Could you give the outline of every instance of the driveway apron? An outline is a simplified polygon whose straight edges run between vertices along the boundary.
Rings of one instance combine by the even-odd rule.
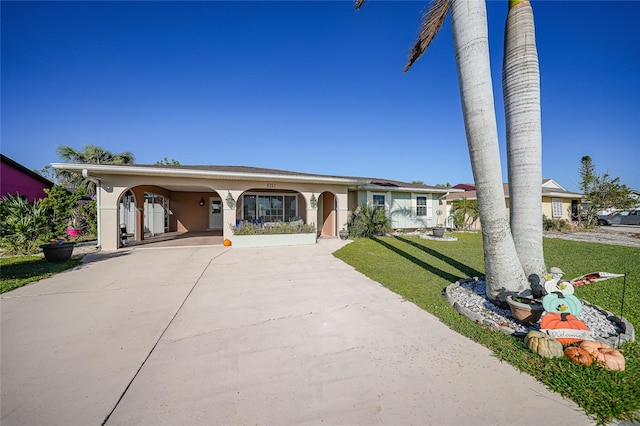
[[[321,240],[314,246],[249,249],[231,249],[219,247],[134,250],[110,256],[2,296],[2,424],[208,425],[213,424],[432,424],[436,425],[557,424],[591,424],[575,404],[551,392],[533,378],[494,358],[489,350],[453,332],[434,317],[334,258],[331,253],[345,243],[338,240]]]

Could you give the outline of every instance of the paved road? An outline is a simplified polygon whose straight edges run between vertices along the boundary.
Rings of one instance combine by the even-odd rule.
[[[312,246],[263,249],[239,249],[220,247],[141,249],[87,255],[82,266],[1,296],[2,341],[1,350],[1,425],[70,425],[353,424],[487,425],[512,424],[590,424],[590,420],[572,403],[550,392],[534,379],[495,359],[487,349],[451,331],[431,315],[370,280],[330,254],[345,243],[338,240],[323,240]]]

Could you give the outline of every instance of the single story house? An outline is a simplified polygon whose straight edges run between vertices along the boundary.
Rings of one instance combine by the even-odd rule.
[[[44,190],[53,187],[54,183],[35,172],[28,169],[22,165],[2,154],[0,154],[1,165],[0,170],[0,198],[4,198],[8,194],[16,194],[21,196],[30,202],[48,197]]]
[[[584,197],[583,194],[568,191],[552,179],[543,179],[542,184],[542,214],[548,218],[555,219],[563,219],[569,221],[573,221],[577,220],[581,212],[581,205]],[[453,226],[453,220],[450,213],[453,202],[465,197],[470,200],[476,200],[477,196],[474,185],[470,184],[459,184],[452,187],[456,189],[464,191],[447,194],[446,200],[447,226]],[[509,196],[508,183],[503,184],[507,214],[509,214]],[[480,224],[478,220],[474,225],[475,229],[480,229]]]
[[[438,204],[454,189],[372,178],[322,175],[270,169],[240,166],[156,165],[127,164],[123,165],[54,163],[52,168],[79,173],[96,183],[98,212],[98,243],[104,250],[114,250],[121,246],[120,233],[123,227],[134,241],[141,241],[150,235],[156,235],[168,232],[196,232],[207,231],[218,232],[226,238],[231,238],[233,227],[241,221],[247,221],[263,223],[298,220],[315,225],[319,236],[337,237],[340,229],[346,228],[349,213],[363,202],[387,207],[395,229],[413,229],[434,227],[438,222]]]

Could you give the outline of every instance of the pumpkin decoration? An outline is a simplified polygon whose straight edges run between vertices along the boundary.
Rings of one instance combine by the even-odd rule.
[[[624,371],[625,367],[625,358],[619,350],[615,349],[604,343],[588,341],[582,341],[579,347],[589,353],[598,364],[610,370]]]
[[[556,313],[568,313],[578,317],[582,311],[582,303],[577,297],[568,294],[566,295],[558,291],[546,295],[543,299],[543,307],[547,312]]]
[[[542,318],[540,325],[540,329],[556,339],[564,345],[568,345],[585,340],[592,340],[590,335],[589,328],[585,323],[573,315],[566,313],[559,313],[547,312]]]
[[[585,350],[579,347],[571,346],[573,347],[567,347],[564,351],[564,353],[572,362],[589,367],[592,363],[592,358],[590,354]]]
[[[530,350],[545,358],[557,358],[563,356],[563,345],[557,340],[544,333],[538,331],[532,330],[525,336],[524,343]]]
[[[231,240],[227,239],[224,239],[223,241],[223,245],[227,247],[231,246],[232,245]]]
[[[544,287],[547,294],[550,294],[558,292],[564,295],[574,295],[574,289],[573,285],[569,282],[564,280],[551,280],[545,282]]]

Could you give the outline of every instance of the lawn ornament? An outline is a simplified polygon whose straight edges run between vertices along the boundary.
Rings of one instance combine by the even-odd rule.
[[[540,330],[555,338],[564,345],[568,345],[585,340],[593,340],[588,326],[582,321],[575,316],[568,313],[562,313],[547,312],[542,318],[540,322]]]
[[[570,281],[573,286],[576,287],[596,282],[602,281],[613,278],[622,277],[625,275],[623,274],[619,274],[604,272],[593,272],[573,279]]]
[[[590,354],[585,350],[579,347],[571,346],[573,347],[567,347],[564,351],[565,354],[572,362],[589,367],[592,363],[592,358]]]
[[[563,346],[559,341],[542,332],[532,330],[525,336],[524,343],[531,351],[545,358],[557,358],[563,356]]]
[[[224,239],[223,241],[223,245],[226,247],[228,247],[232,245],[232,244],[231,240],[227,239]]]
[[[598,364],[610,370],[624,371],[625,367],[625,359],[620,351],[600,342],[582,341],[579,347],[589,353]]]
[[[557,292],[561,293],[564,295],[574,295],[574,288],[572,284],[568,281],[564,280],[552,280],[550,281],[546,281],[544,285],[545,291],[549,294]]]
[[[578,298],[572,295],[566,295],[561,292],[553,292],[545,296],[542,301],[545,311],[555,313],[569,313],[578,317],[582,311],[582,303]]]

